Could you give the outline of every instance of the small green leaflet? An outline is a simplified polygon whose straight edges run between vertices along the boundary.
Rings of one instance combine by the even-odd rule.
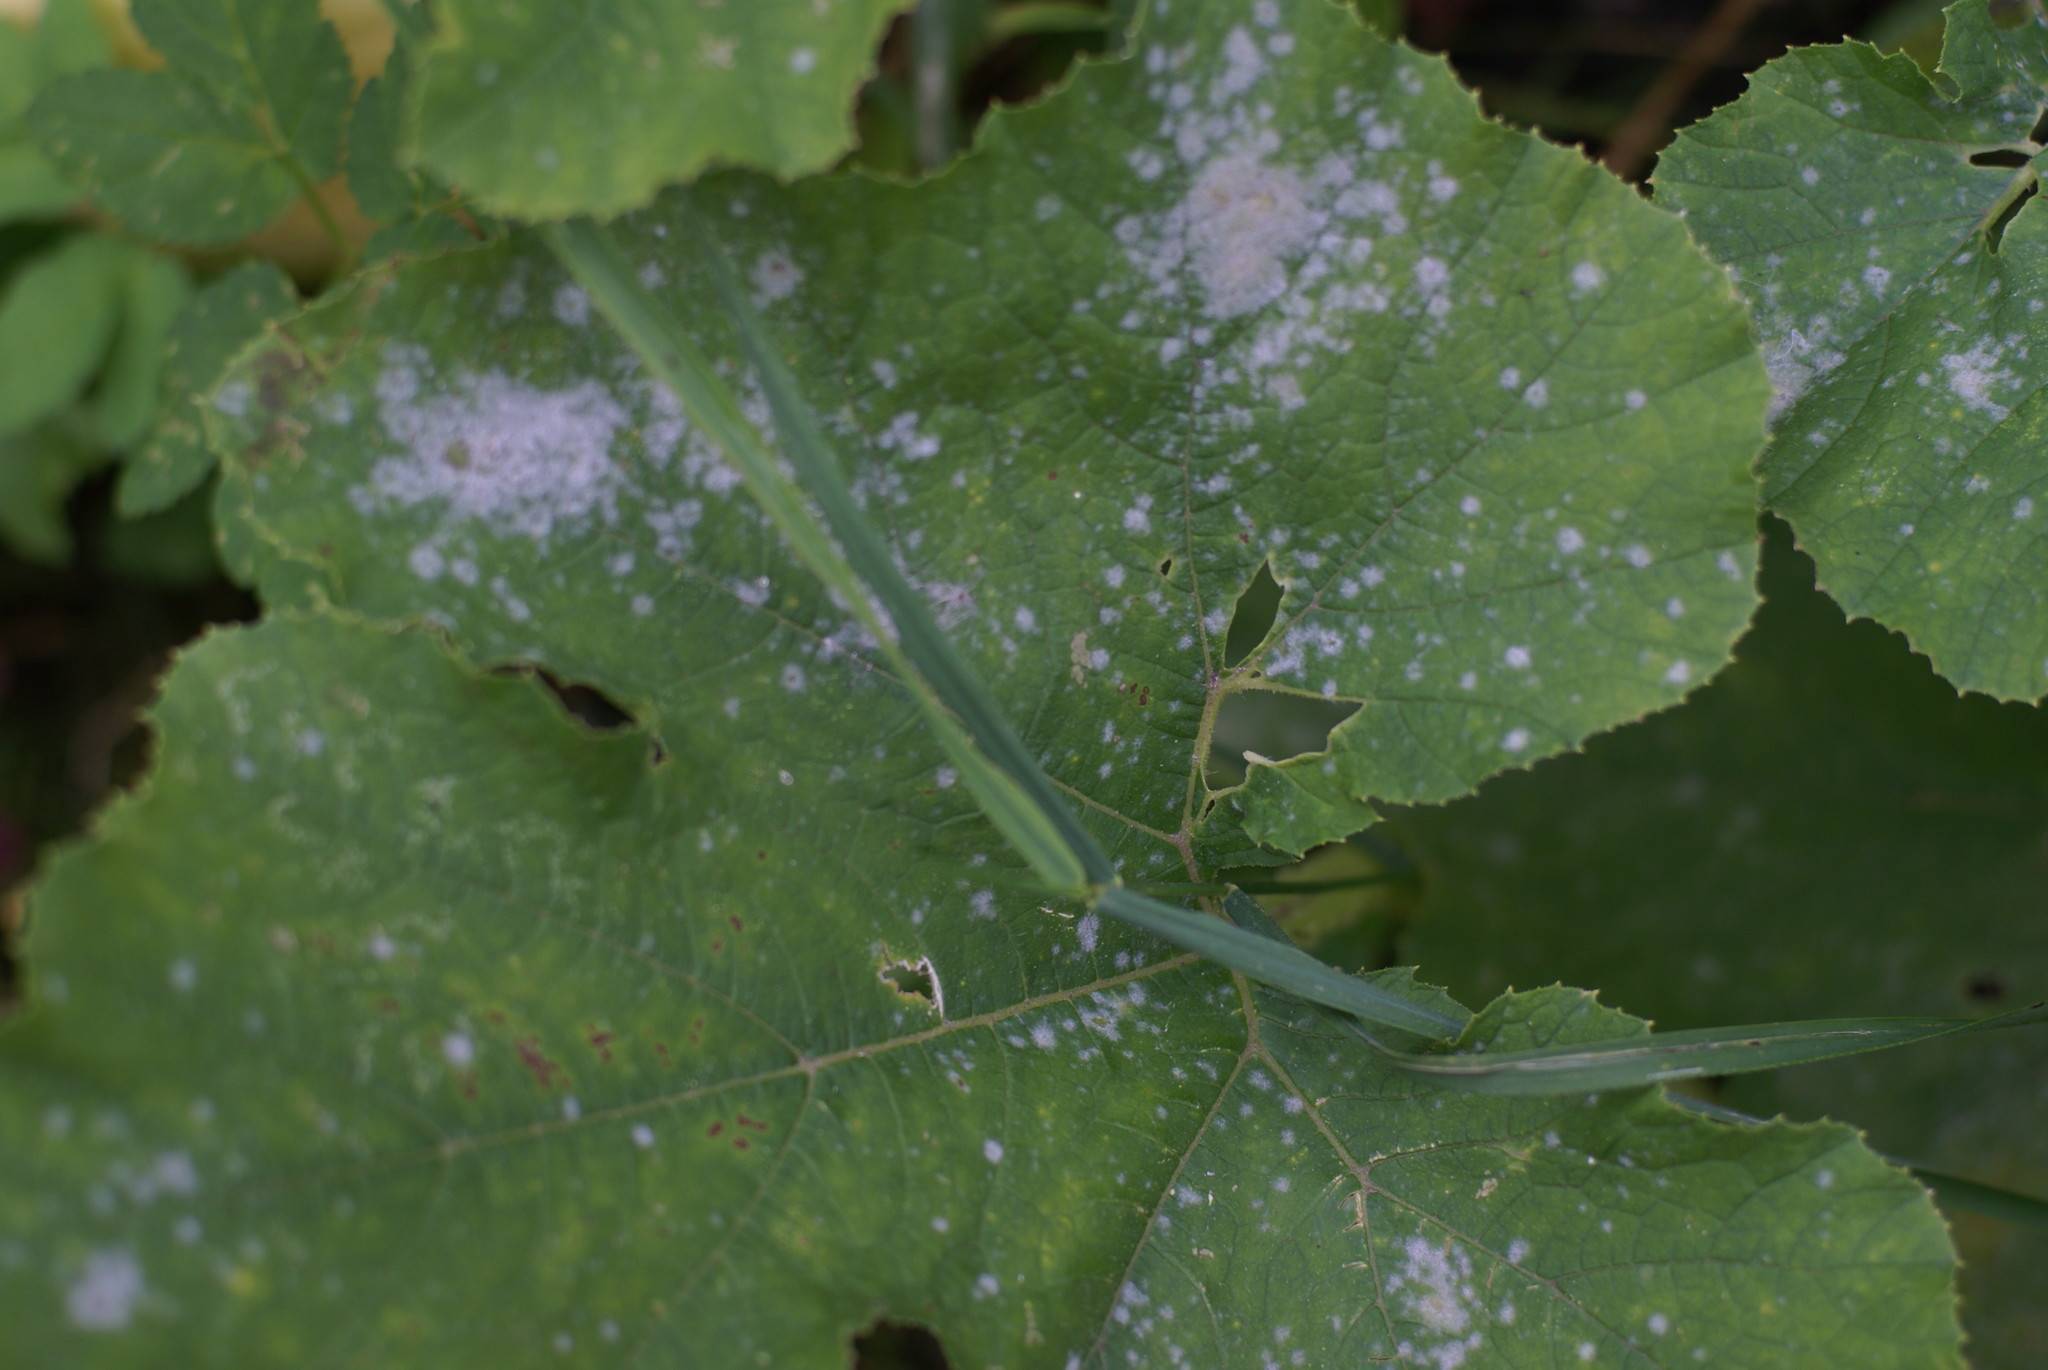
[[[1925,1364],[1955,1364],[1948,1243],[1925,1195],[1836,1124],[1737,1130],[1690,1116],[1651,1094],[1522,1101],[1420,1091],[1321,1014],[1105,926],[1092,930],[1038,909],[1026,871],[971,854],[993,835],[959,821],[954,792],[916,785],[936,757],[903,694],[843,664],[802,693],[781,689],[773,631],[750,659],[697,675],[663,725],[663,762],[634,731],[592,738],[522,682],[476,675],[428,640],[321,619],[224,632],[186,655],[158,708],[164,759],[145,796],[108,814],[95,845],[62,856],[34,905],[39,1013],[0,1041],[0,1253],[39,1253],[0,1284],[12,1351],[30,1365],[302,1364],[322,1354],[364,1364],[688,1363],[707,1344],[741,1364],[838,1365],[853,1334],[882,1312],[929,1323],[957,1364],[1353,1364],[1740,1363],[1762,1342],[1779,1366],[1879,1364],[1909,1346]],[[1478,1044],[1508,1050],[1640,1033],[1577,991],[1544,990],[1495,1003]],[[744,627],[757,616],[709,602],[696,621]]]
[[[185,272],[173,260],[107,234],[78,233],[23,261],[0,288],[0,450],[0,482],[6,507],[0,510],[0,541],[33,560],[61,563],[71,552],[63,506],[77,483],[138,439],[157,408],[167,332],[191,290]]]
[[[584,213],[608,215],[645,205],[664,185],[688,179],[714,164],[752,166],[785,178],[825,169],[850,149],[856,90],[869,73],[885,23],[911,0],[747,0],[707,5],[698,0],[489,0],[436,0],[437,35],[422,49],[413,153],[418,163],[490,212],[534,220]]]
[[[61,412],[79,398],[107,355],[121,320],[123,265],[133,249],[108,235],[76,235],[20,264],[0,285],[0,373],[7,381],[0,389],[0,434],[18,432]]]
[[[1767,1014],[1982,1013],[2026,1003],[2048,991],[2048,925],[2039,915],[2039,893],[2048,874],[2048,799],[2038,759],[2048,754],[2048,716],[2036,709],[1957,695],[1895,636],[1869,623],[1845,624],[1781,529],[1763,557],[1764,608],[1729,670],[1682,708],[1593,743],[1584,755],[1499,781],[1459,804],[1396,814],[1386,828],[1422,862],[1424,897],[1399,954],[1441,968],[1456,992],[1477,1002],[1513,984],[1598,983],[1607,999],[1677,1030]],[[2031,1083],[2048,1077],[2048,1042],[2038,1032],[2004,1033],[1867,1060],[1723,1082],[1717,1097],[1752,1114],[1842,1118],[1867,1129],[1876,1147],[1960,1174],[2048,1194],[2048,1147]],[[2048,1325],[2038,1286],[2048,1235],[1952,1213],[1962,1258],[1963,1313],[1975,1362],[1986,1367],[2031,1365]]]
[[[135,230],[157,241],[198,244],[230,242],[257,230],[341,167],[342,127],[354,87],[340,39],[309,0],[135,0],[133,14],[140,31],[169,63],[164,71],[93,70],[54,83],[37,98],[27,117],[43,151],[77,186]]]
[[[2048,19],[2035,4],[2009,6],[2001,18],[1985,0],[1966,0],[1949,11],[1939,87],[1904,56],[1884,57],[1863,43],[1795,50],[1757,73],[1746,96],[1680,135],[1656,170],[1658,200],[1683,211],[1703,246],[1734,269],[1753,308],[1776,389],[1774,439],[1765,459],[1766,501],[1791,521],[1827,589],[1850,610],[1903,630],[1956,685],[2005,698],[2034,699],[2048,691],[2048,415],[2040,398],[2048,318],[2048,217],[2031,197],[2040,175],[2048,85]]]
[[[24,117],[35,94],[52,79],[104,64],[107,45],[85,0],[54,0],[32,28],[0,20],[0,224],[20,219],[54,217],[73,207],[81,196],[34,145]]]
[[[163,351],[163,380],[159,404],[146,441],[127,463],[118,490],[118,509],[125,516],[159,512],[201,484],[215,463],[201,429],[201,404],[236,353],[252,341],[266,322],[283,316],[297,304],[297,292],[282,271],[268,262],[250,261],[209,282],[189,300],[172,325]]]

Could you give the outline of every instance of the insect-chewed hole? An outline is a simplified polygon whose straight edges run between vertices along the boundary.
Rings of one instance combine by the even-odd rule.
[[[931,1329],[918,1324],[883,1318],[856,1335],[852,1342],[852,1370],[951,1370],[951,1365],[937,1336]]]
[[[879,978],[906,999],[913,1000],[943,1016],[943,991],[936,972],[929,958],[925,957],[915,961],[899,960],[885,963],[878,971]]]
[[[1250,757],[1275,762],[1327,750],[1331,733],[1361,707],[1354,701],[1327,700],[1286,693],[1247,690],[1230,693],[1218,708],[1207,775],[1211,788],[1222,789],[1242,782],[1249,769]]]
[[[2010,147],[2000,147],[1980,151],[1970,154],[1967,159],[1970,165],[1981,167],[2014,169],[2026,165],[2034,155],[2026,150]]]
[[[1225,638],[1224,659],[1226,667],[1238,664],[1263,642],[1276,621],[1284,594],[1283,588],[1272,574],[1269,563],[1263,563],[1236,601]]]
[[[1989,16],[1996,27],[2008,30],[2018,28],[2031,21],[2035,9],[2029,0],[1991,0],[1987,7]]]
[[[1995,972],[1986,971],[1974,973],[1966,977],[1963,988],[1966,997],[1974,1002],[1990,1003],[2002,1000],[2008,994],[2005,980]]]
[[[1986,230],[1989,248],[1995,254],[2002,244],[2003,233],[2023,207],[2039,193],[2039,185],[2037,181],[2026,186],[1999,214]]]
[[[539,681],[569,715],[593,730],[607,732],[639,725],[634,716],[614,700],[593,686],[564,680],[544,668],[530,663],[502,668],[501,674],[528,676]]]

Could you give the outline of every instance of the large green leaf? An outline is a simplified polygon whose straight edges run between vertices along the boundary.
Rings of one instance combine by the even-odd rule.
[[[1164,16],[1133,61],[1089,69],[1060,100],[994,121],[977,156],[917,190],[846,177],[785,189],[755,178],[723,177],[617,226],[627,254],[713,357],[736,356],[689,225],[708,220],[852,464],[854,490],[1057,780],[1141,826],[1236,849],[1239,805],[1258,839],[1295,849],[1370,822],[1365,797],[1440,798],[1677,698],[1717,668],[1748,615],[1762,378],[1731,291],[1687,246],[1682,228],[1575,155],[1484,122],[1439,63],[1363,35],[1342,11],[1306,1],[1289,7]],[[645,640],[659,609],[718,586],[806,627],[819,662],[857,645],[853,624],[775,546],[733,476],[537,244],[517,241],[375,276],[285,330],[285,344],[220,392],[224,439],[252,448],[236,479],[266,540],[325,568],[329,598],[380,618],[435,617],[486,659],[529,656],[645,709],[665,710],[676,672]],[[1212,810],[1193,757],[1222,697],[1247,688],[1302,691],[1364,706],[1333,735],[1329,755],[1256,768],[1248,789]],[[1232,668],[1220,646],[1236,595],[1267,560],[1289,592],[1268,642]]]
[[[782,683],[791,630],[769,626],[752,654],[693,675],[652,756],[642,735],[583,736],[524,683],[476,677],[427,641],[324,622],[283,620],[218,636],[187,657],[158,710],[164,761],[144,798],[109,815],[94,846],[62,857],[37,898],[31,951],[45,1008],[2,1046],[0,1256],[10,1350],[29,1364],[358,1364],[649,1363],[842,1364],[852,1334],[882,1313],[927,1322],[959,1365],[1338,1364],[1823,1364],[1954,1363],[1947,1241],[1925,1198],[1838,1125],[1728,1129],[1644,1095],[1516,1101],[1420,1090],[1312,1010],[1039,908],[1026,873],[986,850],[990,834],[929,778],[936,757],[904,696],[845,656],[797,692]],[[1510,997],[1481,1015],[1470,1044],[1512,1047],[1628,1035],[1639,1027],[1567,990]],[[760,617],[728,598],[691,611],[685,647]]]
[[[883,26],[911,0],[751,0],[709,5],[697,0],[579,0],[567,5],[531,0],[439,0],[434,8],[439,33],[421,54],[415,150],[420,163],[490,211],[530,219],[589,212],[608,214],[644,205],[665,185],[692,177],[711,164],[746,165],[787,177],[827,168],[850,148],[855,90],[872,69]]]
[[[1704,246],[1740,272],[1777,389],[1775,435],[1765,463],[1767,502],[1787,516],[1818,562],[1821,581],[1850,610],[1904,630],[1957,685],[2013,699],[2048,693],[2048,406],[2041,401],[2041,350],[2048,345],[2048,214],[2031,202],[2010,210],[2037,183],[2044,100],[2048,100],[2048,20],[2034,4],[2010,6],[2000,19],[1985,0],[1967,0],[1950,11],[1939,88],[1906,56],[1885,57],[1863,43],[1797,50],[1763,68],[1744,97],[1684,133],[1658,164],[1658,198],[1684,211]]]
[[[1811,588],[1811,567],[1780,538],[1764,560],[1765,605],[1733,668],[1679,710],[1595,742],[1581,755],[1495,782],[1467,802],[1401,816],[1394,827],[1422,861],[1425,899],[1403,952],[1440,967],[1460,993],[1482,996],[1557,977],[1598,985],[1624,1006],[1678,1029],[1766,1013],[1963,1012],[2048,994],[2048,927],[2039,916],[2039,893],[2048,874],[2048,715],[1955,694],[1893,636],[1868,623],[1845,625],[1839,610]],[[1959,1173],[2048,1194],[2048,1142],[2036,1122],[2048,1051],[2037,1036],[2015,1035],[1730,1083],[1725,1098],[1754,1113],[1844,1117],[1871,1129],[1876,1144]],[[2037,1365],[2048,1336],[2038,1277],[2048,1246],[2042,1235],[1965,1217],[1957,1225],[1964,1258],[1964,1311],[1979,1366]]]
[[[93,70],[54,83],[39,96],[27,115],[43,150],[72,179],[129,226],[157,240],[185,243],[229,242],[257,230],[340,167],[343,122],[353,86],[341,40],[308,0],[135,0],[134,17],[141,32],[169,63],[164,71]]]

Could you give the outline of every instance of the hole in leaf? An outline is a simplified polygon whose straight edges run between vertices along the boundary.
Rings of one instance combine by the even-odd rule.
[[[1988,11],[1994,25],[2001,29],[2015,29],[2030,21],[2033,14],[2033,5],[2030,0],[1989,0]]]
[[[853,1370],[951,1370],[951,1365],[938,1338],[930,1329],[918,1324],[882,1319],[853,1339]]]
[[[2031,159],[2032,154],[2022,149],[2006,147],[1983,150],[1970,154],[1967,160],[1971,165],[1980,167],[2014,169],[2026,165]]]
[[[1227,667],[1239,663],[1263,642],[1277,618],[1284,591],[1271,572],[1269,563],[1262,563],[1252,580],[1241,593],[1234,607],[1225,640],[1224,660]]]
[[[550,692],[565,711],[589,728],[603,733],[637,726],[637,720],[618,703],[594,687],[586,684],[565,681],[543,668],[529,664],[503,668],[500,674],[527,676],[537,680]]]
[[[1972,1001],[1983,1003],[1992,1003],[2003,999],[2008,991],[2004,979],[1993,972],[1978,972],[1967,977],[1964,986],[1964,994]]]
[[[1247,752],[1267,761],[1281,761],[1327,750],[1331,732],[1358,710],[1359,704],[1270,691],[1246,690],[1227,695],[1218,710],[1209,762],[1209,782],[1212,788],[1225,788],[1242,782],[1249,769]]]
[[[943,1016],[943,992],[936,972],[929,958],[925,957],[914,961],[900,960],[884,964],[878,972],[879,978],[901,996]]]
[[[1174,560],[1171,556],[1167,556],[1159,563],[1158,572],[1161,577],[1170,577],[1174,564]]]
[[[2039,193],[2038,181],[2026,186],[1998,215],[1988,226],[1986,232],[1989,249],[1995,253],[1999,250],[2005,229],[2028,202]]]

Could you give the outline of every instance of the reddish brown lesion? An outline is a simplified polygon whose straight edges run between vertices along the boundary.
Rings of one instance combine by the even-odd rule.
[[[521,1064],[533,1077],[539,1087],[545,1090],[554,1088],[557,1075],[565,1082],[568,1078],[567,1072],[557,1063],[548,1058],[541,1049],[538,1038],[529,1037],[515,1043],[515,1048]]]

